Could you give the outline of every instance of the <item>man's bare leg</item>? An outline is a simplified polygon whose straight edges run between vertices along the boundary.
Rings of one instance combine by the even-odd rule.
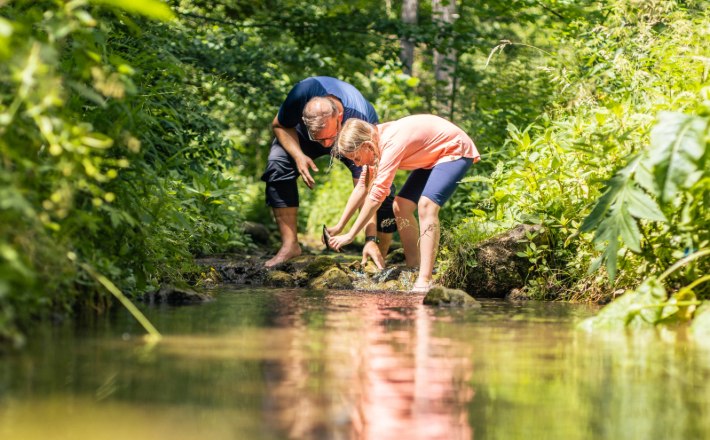
[[[378,231],[377,235],[379,243],[378,242],[378,247],[383,257],[386,257],[393,238],[393,233],[379,232]]]
[[[292,258],[299,256],[302,252],[298,241],[297,224],[298,207],[289,207],[285,208],[273,208],[273,213],[281,235],[281,247],[275,256],[265,262],[265,267],[271,267],[287,261]]]

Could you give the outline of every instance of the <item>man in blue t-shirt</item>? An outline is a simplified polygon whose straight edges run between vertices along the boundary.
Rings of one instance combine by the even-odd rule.
[[[310,190],[316,185],[310,171],[319,171],[313,160],[324,155],[329,155],[344,121],[350,118],[357,118],[377,124],[378,118],[374,108],[355,87],[345,82],[329,77],[320,76],[305,79],[294,86],[288,94],[272,124],[275,138],[272,142],[267,167],[261,178],[266,182],[266,203],[272,208],[281,236],[281,247],[275,256],[264,263],[269,268],[302,254],[297,235],[297,221],[299,201],[297,183],[299,175]],[[381,268],[394,231],[396,227],[391,205],[393,190],[390,196],[377,213],[377,221],[372,220],[366,228],[366,242],[363,251],[363,263],[369,256]],[[350,169],[354,183],[359,177],[362,169],[348,159],[341,156],[340,160]]]

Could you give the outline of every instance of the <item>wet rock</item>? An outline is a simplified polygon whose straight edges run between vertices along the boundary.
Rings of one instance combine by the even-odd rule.
[[[338,266],[337,262],[331,258],[326,256],[320,256],[307,263],[303,270],[310,279],[315,278],[319,276],[329,270],[330,268]]]
[[[352,289],[353,285],[352,281],[346,272],[337,267],[331,267],[309,283],[309,287],[316,289]]]
[[[267,272],[264,281],[264,285],[270,287],[294,287],[298,284],[296,278],[292,275],[286,272],[278,270],[272,270]]]
[[[522,289],[528,276],[531,265],[527,258],[518,256],[518,252],[523,253],[529,244],[528,237],[533,236],[532,242],[540,249],[541,245],[549,244],[549,236],[545,228],[539,225],[520,225],[511,230],[477,244],[469,258],[473,259],[474,267],[470,268],[470,260],[467,265],[455,264],[441,277],[444,284],[452,286],[462,286],[475,297],[494,298],[504,298],[515,289]],[[466,267],[465,273],[460,269]]]
[[[481,307],[480,303],[463,291],[458,289],[452,289],[440,286],[434,286],[426,295],[422,304],[436,306],[460,307],[467,308],[479,308]]]
[[[389,280],[384,283],[384,289],[382,290],[391,291],[401,291],[405,290],[401,284],[398,280]]]
[[[399,266],[394,266],[390,267],[387,267],[381,271],[380,271],[373,275],[373,280],[379,283],[385,283],[394,280],[398,280],[399,277],[403,270],[403,267]]]
[[[263,261],[256,257],[226,254],[222,255],[202,258],[196,260],[197,264],[217,273],[221,282],[231,284],[258,285],[263,284],[267,271],[263,265]]]
[[[208,294],[199,292],[189,287],[184,286],[180,287],[171,284],[167,284],[160,287],[158,291],[147,294],[144,298],[145,301],[151,304],[185,305],[201,303],[212,300],[212,297]]]
[[[405,262],[404,250],[401,248],[389,252],[385,259],[387,266],[388,266]]]

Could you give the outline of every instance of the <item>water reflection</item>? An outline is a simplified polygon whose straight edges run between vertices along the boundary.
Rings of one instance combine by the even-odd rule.
[[[28,351],[0,359],[0,439],[252,439],[290,438],[321,439],[587,439],[710,438],[710,351],[685,338],[682,330],[589,335],[572,330],[574,322],[592,313],[588,308],[568,304],[485,302],[479,310],[442,310],[422,307],[421,297],[398,293],[243,290],[224,292],[217,301],[197,307],[146,309],[146,313],[166,337],[153,351],[139,342],[140,328],[124,311],[85,324],[37,328]]]
[[[456,343],[449,338],[432,336],[433,315],[421,305],[421,297],[411,296],[394,297],[385,293],[335,293],[327,294],[323,299],[324,306],[316,312],[303,308],[283,317],[282,324],[287,323],[293,331],[289,334],[291,350],[282,362],[270,363],[266,371],[270,387],[268,402],[279,422],[292,438],[350,438],[383,439],[396,437],[438,439],[471,438],[466,406],[472,395],[469,384],[471,367],[467,348]],[[293,299],[285,296],[284,300],[293,304]]]

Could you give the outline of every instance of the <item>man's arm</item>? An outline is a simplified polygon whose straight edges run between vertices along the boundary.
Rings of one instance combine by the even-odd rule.
[[[312,189],[315,183],[313,178],[310,173],[309,168],[315,171],[319,171],[312,159],[304,154],[300,146],[297,132],[295,128],[289,128],[282,126],[278,120],[278,114],[272,122],[272,127],[274,134],[287,153],[293,158],[296,163],[297,168],[301,176],[308,187]]]

